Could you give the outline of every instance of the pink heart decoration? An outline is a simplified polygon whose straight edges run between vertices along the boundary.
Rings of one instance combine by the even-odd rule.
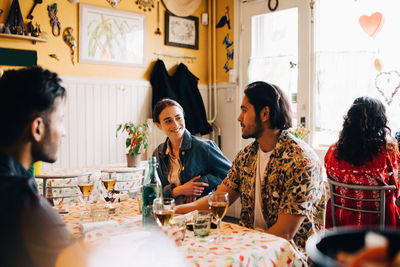
[[[375,79],[375,86],[379,93],[382,95],[386,102],[388,106],[390,105],[393,100],[393,99],[398,92],[400,87],[400,74],[396,71],[392,71],[388,72],[382,72],[377,75]]]
[[[373,38],[376,37],[382,28],[384,23],[384,19],[383,15],[379,12],[375,12],[377,13],[374,13],[370,16],[364,15],[360,16],[359,21],[360,25],[366,34]]]

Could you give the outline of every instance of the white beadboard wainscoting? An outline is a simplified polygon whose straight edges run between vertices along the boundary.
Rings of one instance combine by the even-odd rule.
[[[65,115],[64,124],[67,135],[63,138],[59,152],[58,160],[53,164],[46,164],[45,169],[60,168],[73,168],[99,165],[122,162],[125,162],[125,156],[126,151],[124,143],[125,138],[124,134],[119,134],[118,140],[116,137],[116,129],[118,124],[129,121],[137,122],[145,120],[151,116],[151,88],[149,82],[143,81],[138,81],[92,78],[70,77],[61,77],[67,92]]]

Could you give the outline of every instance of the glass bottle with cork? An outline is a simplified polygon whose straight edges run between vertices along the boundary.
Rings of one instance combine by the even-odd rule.
[[[142,194],[142,224],[143,228],[150,228],[157,227],[153,212],[153,200],[156,198],[162,197],[162,185],[157,173],[157,162],[156,157],[151,157],[148,161],[149,167],[149,171],[143,183]]]

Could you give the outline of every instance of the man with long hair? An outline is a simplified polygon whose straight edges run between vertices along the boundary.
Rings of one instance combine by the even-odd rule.
[[[245,89],[238,120],[242,128],[242,138],[256,138],[253,143],[247,146],[238,153],[227,176],[216,192],[228,192],[231,204],[240,196],[242,206],[240,222],[243,226],[279,236],[294,242],[297,247],[304,252],[305,242],[310,235],[324,227],[325,192],[322,166],[316,154],[307,144],[293,136],[288,131],[292,124],[290,105],[285,95],[278,86],[263,82],[254,82]],[[197,209],[208,209],[208,197],[204,197],[194,202],[177,207],[177,212],[184,213]]]
[[[387,120],[385,108],[380,100],[364,96],[356,99],[355,100],[344,118],[343,127],[340,133],[338,142],[331,145],[325,157],[325,166],[329,179],[339,182],[349,184],[378,186],[387,185],[396,185],[396,190],[386,192],[385,224],[394,227],[400,227],[400,210],[395,203],[396,199],[400,196],[399,181],[399,171],[400,155],[394,140],[389,141],[390,135],[390,130],[387,124]],[[335,210],[336,225],[343,226],[379,225],[379,216],[376,214],[355,212],[338,208]],[[379,198],[379,193],[375,191],[358,191],[344,188],[340,188],[342,194],[344,192],[347,197],[368,199]],[[331,205],[329,200],[327,206],[326,214],[327,218],[326,227],[332,227]],[[363,202],[363,209],[367,209],[371,210],[376,209],[377,203],[369,203]],[[360,208],[356,202],[347,199],[343,199],[349,207],[352,205],[356,208]]]

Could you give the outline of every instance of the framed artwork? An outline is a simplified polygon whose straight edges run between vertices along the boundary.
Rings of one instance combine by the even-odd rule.
[[[145,46],[145,15],[129,12],[83,4],[79,4],[79,62],[85,63],[106,64],[144,66]]]
[[[175,16],[166,10],[165,15],[165,45],[181,47],[194,49],[198,49],[199,21],[198,17],[191,16],[187,17],[181,17]]]

